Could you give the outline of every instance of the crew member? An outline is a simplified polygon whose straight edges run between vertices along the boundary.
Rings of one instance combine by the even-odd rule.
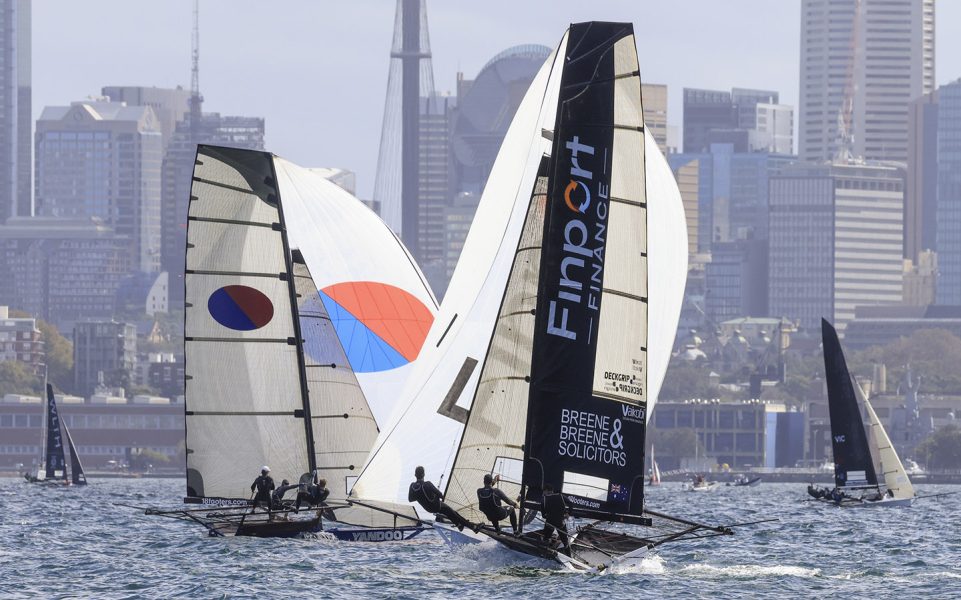
[[[256,510],[257,506],[264,503],[269,513],[271,509],[271,492],[276,488],[273,480],[269,473],[271,469],[267,466],[263,466],[261,470],[261,475],[255,479],[250,488],[253,493],[256,489],[256,494],[253,500],[253,508],[252,512]]]
[[[313,476],[313,482],[306,486],[306,490],[298,492],[296,500],[296,509],[300,510],[301,502],[305,502],[309,506],[316,506],[325,502],[331,492],[326,488],[327,480],[322,478],[318,479],[316,470]]]
[[[283,509],[283,496],[290,490],[299,487],[297,484],[290,484],[287,479],[283,479],[280,487],[276,488],[271,495],[272,505],[275,510]]]
[[[442,515],[447,518],[461,531],[466,527],[479,531],[480,526],[472,524],[453,509],[443,502],[444,495],[429,481],[424,481],[425,471],[421,465],[415,468],[415,482],[410,483],[408,501],[412,502],[416,501],[426,510],[436,515]]]
[[[563,545],[565,553],[570,555],[569,539],[566,527],[565,520],[569,510],[561,494],[555,492],[552,484],[548,483],[543,486],[542,507],[541,511],[545,524],[541,534],[544,539],[549,542],[556,528],[558,536]]]
[[[508,517],[515,535],[518,533],[516,509],[517,504],[506,495],[501,489],[492,487],[495,482],[499,481],[499,475],[496,479],[489,474],[485,474],[483,479],[484,487],[477,489],[478,505],[480,510],[492,523],[497,533],[501,531],[499,522]],[[502,503],[508,504],[509,508],[504,507]]]

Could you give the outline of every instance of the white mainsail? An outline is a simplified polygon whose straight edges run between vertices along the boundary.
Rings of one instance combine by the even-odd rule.
[[[872,455],[876,455],[879,464],[880,472],[883,476],[886,488],[892,493],[894,499],[909,499],[915,497],[915,490],[893,445],[873,407],[860,386],[855,382],[855,390],[866,410],[868,417],[867,427],[869,434],[868,438],[872,448]]]
[[[392,410],[397,388],[403,385],[436,312],[436,301],[408,251],[378,217],[358,200],[317,173],[265,153],[203,146],[198,149],[189,215],[186,285],[187,435],[188,497],[242,499],[249,496],[249,483],[263,464],[269,465],[275,478],[295,481],[316,468],[327,481],[333,499],[345,497],[378,434],[376,418],[384,420]]]

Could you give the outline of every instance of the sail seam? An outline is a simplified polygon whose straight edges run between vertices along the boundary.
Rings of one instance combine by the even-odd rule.
[[[185,274],[196,275],[208,275],[231,276],[244,276],[255,277],[276,278],[282,280],[284,279],[283,274],[279,273],[250,272],[236,271],[199,270],[198,270],[190,269],[185,270]]]

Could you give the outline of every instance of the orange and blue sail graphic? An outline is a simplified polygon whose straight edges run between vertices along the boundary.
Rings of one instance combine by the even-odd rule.
[[[343,347],[352,369],[359,373],[383,371],[400,367],[416,359],[425,340],[433,320],[433,315],[423,303],[411,294],[397,287],[377,282],[345,282],[323,288],[319,294]]]
[[[208,310],[213,318],[222,325],[231,329],[242,331],[251,331],[265,326],[272,320],[274,313],[273,304],[267,296],[258,290],[248,286],[240,285],[228,285],[215,290],[208,299]]]

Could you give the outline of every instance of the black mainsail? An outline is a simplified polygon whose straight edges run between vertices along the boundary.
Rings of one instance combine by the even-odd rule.
[[[63,428],[70,454],[70,480],[73,485],[87,485],[85,473],[81,463],[80,458],[68,427],[64,422]]]
[[[875,488],[879,485],[858,401],[835,328],[826,320],[822,318],[822,336],[829,409],[835,470],[835,484],[838,489]]]
[[[571,564],[578,568],[601,567],[633,557],[664,542],[732,533],[728,527],[711,527],[650,511],[644,504],[644,441],[648,407],[647,386],[648,301],[646,152],[647,142],[642,116],[640,79],[632,24],[591,22],[571,25],[556,54],[541,109],[542,137],[550,146],[533,139],[531,148],[545,147],[536,174],[518,193],[529,193],[522,226],[511,235],[516,247],[446,490],[445,501],[471,521],[485,522],[476,494],[484,473],[497,475],[504,493],[523,497],[521,523],[536,515],[547,484],[562,493],[573,516],[592,520],[572,533],[571,555],[562,554],[536,530],[516,536],[485,528],[484,533],[514,550]],[[641,537],[605,528],[610,522],[643,525]]]
[[[45,480],[61,480],[66,481],[68,478],[61,423],[56,404],[53,388],[51,384],[47,384],[46,388],[47,402],[46,419],[45,466]]]

